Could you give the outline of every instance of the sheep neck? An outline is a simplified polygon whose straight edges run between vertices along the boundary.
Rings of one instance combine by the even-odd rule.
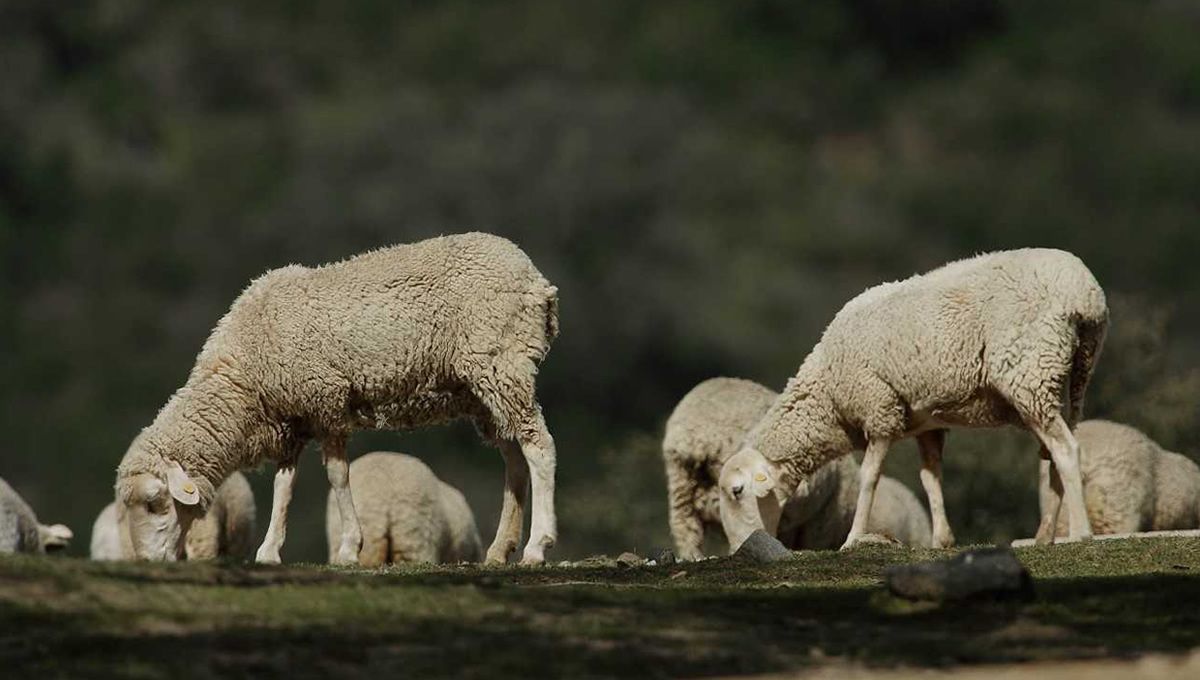
[[[778,465],[780,469],[779,488],[791,489],[818,470],[821,466],[853,450],[853,442],[841,423],[832,396],[826,386],[825,365],[819,346],[808,357],[752,434],[750,442],[761,454]]]
[[[252,465],[256,456],[251,444],[262,440],[257,436],[263,420],[258,405],[226,367],[219,371],[194,371],[187,384],[174,394],[152,424],[143,433],[143,449],[161,456],[164,460],[177,462],[189,476],[202,478],[209,484],[199,484],[205,505],[211,500],[216,488],[235,471]]]

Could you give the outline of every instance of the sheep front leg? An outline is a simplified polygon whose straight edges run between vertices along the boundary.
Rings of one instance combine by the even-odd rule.
[[[296,472],[296,463],[292,462],[280,464],[274,479],[274,489],[271,515],[266,535],[256,554],[256,563],[280,564],[280,550],[285,541],[287,526],[287,514],[292,495]]]
[[[700,516],[696,509],[696,493],[698,484],[688,468],[675,459],[668,458],[666,464],[669,507],[669,525],[679,558],[685,560],[693,561],[703,559],[704,527]]]
[[[505,487],[500,518],[495,538],[486,555],[486,562],[492,564],[503,564],[507,562],[509,555],[516,550],[520,542],[529,481],[529,469],[520,446],[511,441],[501,441],[498,445],[505,462]]]
[[[942,483],[942,461],[945,430],[922,433],[917,439],[922,461],[920,479],[928,498],[932,522],[932,548],[948,548],[954,545],[955,539],[950,527],[945,510]]]
[[[861,468],[859,472],[859,491],[854,518],[851,529],[841,549],[845,550],[853,547],[861,536],[865,534],[873,501],[881,472],[882,464],[890,445],[889,441],[881,439],[869,441]]]
[[[338,564],[358,564],[362,540],[362,531],[354,506],[349,485],[349,469],[345,449],[345,439],[341,437],[333,437],[322,441],[322,454],[329,482],[337,502],[341,524],[340,545],[333,563]]]
[[[521,560],[522,564],[540,564],[544,562],[544,551],[555,545],[557,534],[557,525],[554,505],[555,485],[556,453],[554,441],[547,428],[540,409],[538,409],[531,430],[522,431],[519,442],[530,472],[532,496],[532,515],[530,535]]]

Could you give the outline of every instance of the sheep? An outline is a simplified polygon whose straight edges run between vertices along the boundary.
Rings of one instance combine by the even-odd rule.
[[[1089,420],[1079,424],[1075,434],[1081,447],[1080,461],[1085,505],[1090,523],[1097,534],[1122,534],[1149,531],[1200,529],[1200,467],[1186,456],[1165,450],[1143,433],[1130,426],[1103,420]],[[1039,488],[1039,499],[1044,522],[1053,522],[1054,498],[1048,466],[1043,466]],[[1058,517],[1054,536],[1065,535],[1067,528],[1065,518]],[[1039,536],[1051,533],[1048,525],[1038,530]]]
[[[721,377],[701,382],[683,397],[668,419],[662,446],[668,486],[670,527],[679,557],[693,561],[702,558],[705,528],[720,525],[719,499],[716,484],[723,463],[736,452],[748,432],[765,414],[778,395],[770,389],[749,380]],[[857,465],[851,455],[825,465],[797,487],[795,494],[787,501],[778,534],[789,547],[811,549],[836,548],[849,532],[857,489]],[[908,544],[927,546],[930,541],[929,517],[911,492],[899,482],[884,477],[869,531],[889,535]]]
[[[1015,425],[1033,431],[1063,481],[1071,540],[1092,536],[1084,505],[1077,443],[1071,431],[1080,418],[1084,394],[1103,344],[1109,318],[1104,292],[1086,266],[1073,254],[1044,248],[990,253],[954,262],[928,273],[870,288],[843,306],[777,400],[747,438],[746,445],[726,463],[719,480],[722,521],[731,545],[738,545],[757,527],[774,531],[782,507],[798,483],[828,461],[865,447],[853,524],[842,548],[852,547],[865,532],[884,457],[893,441],[915,436],[922,458],[921,481],[930,501],[934,547],[949,547],[953,542],[941,491],[941,458],[946,428]],[[1062,392],[1069,384],[1064,418]]]
[[[482,544],[472,511],[461,492],[437,478],[431,469],[417,458],[398,453],[374,452],[359,457],[350,466],[354,504],[363,532],[363,545],[359,555],[359,564],[368,568],[399,562],[456,563],[461,561],[479,562],[483,556]],[[330,562],[336,561],[342,529],[335,496],[331,491],[327,502],[326,523]]]
[[[536,373],[558,331],[557,292],[516,245],[492,234],[468,233],[379,249],[315,269],[293,265],[268,272],[250,284],[221,319],[205,343],[186,382],[134,440],[117,473],[116,495],[129,511],[132,547],[139,559],[178,559],[192,521],[212,502],[214,490],[231,472],[269,461],[277,464],[270,522],[255,559],[264,563],[279,563],[299,454],[307,441],[317,438],[343,520],[337,562],[356,563],[363,538],[349,488],[345,441],[356,429],[408,429],[463,418],[473,421],[483,438],[498,446],[506,462],[505,489],[497,534],[486,555],[490,562],[505,562],[520,540],[528,486],[532,487],[532,523],[522,562],[539,564],[558,536],[554,505],[555,447],[534,392]]]
[[[0,554],[17,552],[40,554],[65,549],[73,537],[72,531],[62,524],[46,525],[40,524],[33,510],[19,494],[4,480],[0,477]]]
[[[718,377],[700,383],[683,397],[667,420],[662,446],[668,490],[670,528],[679,558],[695,561],[702,558],[705,527],[719,524],[719,503],[716,485],[721,466],[739,447],[744,436],[765,413],[777,395],[772,390],[749,380]]]
[[[252,553],[256,522],[256,507],[253,494],[248,481],[241,472],[234,472],[217,490],[213,501],[207,511],[195,520],[187,535],[184,554],[188,561],[209,560],[224,557],[248,558]],[[93,524],[90,554],[92,560],[129,560],[135,558],[127,522],[122,517],[122,508],[116,501],[103,508]]]

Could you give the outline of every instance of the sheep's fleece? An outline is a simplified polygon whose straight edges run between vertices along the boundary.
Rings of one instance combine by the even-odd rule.
[[[461,492],[437,478],[433,471],[419,459],[399,453],[375,452],[358,457],[350,466],[352,495],[363,533],[363,544],[359,557],[360,566],[375,567],[388,563],[409,562],[445,563],[478,562],[483,558],[482,544],[472,511]],[[334,494],[330,492],[327,506],[326,521],[330,561],[335,559],[341,536],[341,520]]]
[[[248,480],[241,472],[235,472],[218,488],[214,500],[205,514],[195,520],[187,536],[185,555],[189,561],[214,559],[218,557],[234,557],[246,559],[252,556],[256,531],[256,504]],[[106,506],[97,517],[93,525],[89,556],[94,560],[130,560],[135,558],[127,526],[120,522],[117,504],[113,502]]]
[[[1080,463],[1084,486],[1084,500],[1093,530],[1098,534],[1117,534],[1150,531],[1200,529],[1200,467],[1185,455],[1165,450],[1147,436],[1131,426],[1103,420],[1088,420],[1078,426],[1075,433],[1080,445]],[[1047,469],[1043,470],[1040,482],[1039,499],[1044,516],[1051,511],[1054,498]],[[1056,535],[1067,535],[1067,518],[1059,516]]]
[[[4,480],[0,478],[0,554],[21,552],[26,553],[41,553],[66,547],[73,535],[66,526],[59,524],[49,526],[40,524],[33,510],[19,494]]]
[[[535,375],[558,330],[556,291],[518,247],[501,237],[473,232],[385,248],[320,267],[289,266],[269,272],[252,283],[219,322],[200,352],[189,378],[135,440],[117,472],[116,497],[130,509],[156,507],[163,511],[131,517],[132,543],[140,558],[175,559],[181,553],[184,536],[197,511],[211,504],[215,488],[234,471],[272,460],[279,465],[270,525],[257,559],[277,563],[285,532],[297,456],[311,437],[320,440],[328,476],[345,520],[340,560],[355,561],[362,539],[347,483],[346,438],[357,429],[407,429],[462,418],[473,420],[485,438],[498,444],[506,461],[506,488],[500,526],[487,558],[504,561],[520,540],[527,485],[532,482],[532,527],[523,560],[538,563],[556,538],[554,499],[555,448],[535,396]]]
[[[879,472],[891,442],[915,435],[922,450],[922,482],[930,498],[935,546],[952,542],[941,493],[941,437],[946,428],[1018,425],[1034,431],[1063,478],[1072,538],[1090,536],[1078,468],[1078,446],[1069,430],[1081,413],[1084,393],[1103,343],[1108,316],[1104,293],[1087,267],[1074,255],[1058,250],[1028,249],[987,254],[949,264],[926,274],[870,288],[843,306],[775,403],[747,439],[748,445],[726,463],[720,483],[722,519],[732,544],[739,544],[754,529],[770,525],[797,484],[823,465],[857,448],[865,448],[855,520],[845,546],[852,545],[864,533]],[[751,479],[724,478],[736,459],[740,469],[755,470]],[[1064,391],[1068,392],[1065,419],[1062,415]],[[745,484],[750,493],[732,494]]]
[[[722,464],[739,449],[747,433],[761,419],[778,395],[760,384],[744,379],[720,377],[703,381],[686,394],[668,418],[663,444],[663,454],[668,486],[670,525],[679,556],[693,560],[703,557],[704,530],[709,527],[720,528],[718,489],[716,483]],[[858,488],[857,465],[851,455],[828,463],[801,484],[785,506],[777,536],[793,549],[825,549],[838,547],[850,531]],[[886,476],[881,480],[868,530],[912,545],[927,546],[930,541],[930,518],[915,496],[902,484]]]

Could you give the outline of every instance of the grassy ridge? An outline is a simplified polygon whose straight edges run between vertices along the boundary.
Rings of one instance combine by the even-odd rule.
[[[20,670],[20,676],[181,677],[364,675],[401,672],[405,677],[608,676],[662,677],[796,670],[851,661],[869,665],[942,666],[1009,661],[1126,656],[1153,651],[1181,651],[1200,644],[1200,615],[1192,605],[1200,594],[1200,542],[1190,539],[1156,539],[1025,549],[1017,553],[1036,578],[1038,598],[1028,605],[987,603],[936,608],[894,600],[878,584],[884,566],[934,556],[938,553],[869,546],[851,553],[805,553],[795,562],[758,568],[723,559],[682,566],[623,570],[602,566],[538,568],[410,567],[371,572],[310,566],[100,564],[71,559],[7,558],[0,561],[0,668]]]

